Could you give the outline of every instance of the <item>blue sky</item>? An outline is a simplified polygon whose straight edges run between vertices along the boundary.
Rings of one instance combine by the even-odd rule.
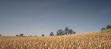
[[[48,36],[50,32],[54,32],[55,35],[57,33],[55,32],[59,29],[65,29],[63,28],[67,27],[71,28],[78,33],[85,32],[91,32],[98,31],[103,27],[109,24],[111,24],[111,1],[109,0],[9,0],[11,1],[5,0],[0,0],[0,34],[8,36],[15,36],[17,34],[23,33],[25,35],[34,35],[32,36],[36,35],[41,36],[43,34],[47,35]]]

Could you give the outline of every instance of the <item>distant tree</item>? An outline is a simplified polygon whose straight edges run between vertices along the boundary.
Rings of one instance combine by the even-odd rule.
[[[41,35],[44,36],[44,34]]]
[[[0,35],[1,37],[1,33]]]
[[[20,34],[20,36],[25,36],[22,34]]]
[[[76,34],[75,30],[74,32],[73,30],[73,34]]]
[[[37,36],[36,34],[35,36]]]
[[[68,33],[69,34],[75,34],[76,32],[71,29],[70,29]]]
[[[57,30],[57,34],[55,35],[64,35],[64,31],[62,29],[58,29],[60,30]]]
[[[20,35],[15,35],[18,36]]]
[[[73,30],[71,28],[68,33],[69,34],[73,34]]]
[[[51,31],[50,36],[54,36],[53,31],[52,33]]]
[[[64,32],[64,34],[69,34],[69,28],[67,27],[65,27]]]
[[[105,28],[103,26],[101,30],[105,30]]]
[[[64,30],[61,29],[57,30],[57,34],[55,35],[64,35],[71,34],[75,34],[76,32],[71,29],[70,29],[67,27],[66,26]]]
[[[107,25],[106,28],[107,29],[111,28],[111,25]]]

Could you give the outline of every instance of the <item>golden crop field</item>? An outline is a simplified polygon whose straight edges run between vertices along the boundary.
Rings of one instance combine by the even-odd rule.
[[[33,37],[20,37],[12,36],[14,37],[10,36],[1,36],[0,39],[0,49],[111,49],[111,29],[107,30],[95,32],[82,33],[78,34],[67,35],[59,36],[50,36],[38,37],[40,36],[35,37],[31,36]]]

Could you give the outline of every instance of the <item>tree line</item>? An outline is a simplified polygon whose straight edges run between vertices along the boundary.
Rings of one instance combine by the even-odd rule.
[[[70,29],[67,27],[64,28],[66,29],[61,29],[57,30],[56,34],[54,35],[54,33],[52,31],[49,35],[49,36],[53,36],[57,35],[58,36],[59,35],[63,35],[72,34],[76,34],[76,32],[71,29]],[[101,30],[110,29],[111,29],[111,25],[107,25],[106,27],[102,27]],[[16,35],[17,36],[24,36],[24,34],[20,33],[22,34]],[[45,36],[43,33],[41,36]],[[0,36],[2,36],[1,33]],[[35,36],[37,36],[36,34]],[[30,34],[30,36],[31,36],[31,35]]]
[[[71,29],[70,29],[67,27],[66,26],[64,30],[61,29],[57,30],[56,34],[54,35],[54,33],[52,32],[50,32],[49,36],[54,36],[58,35],[56,36],[60,35],[64,35],[71,34],[75,34],[76,32]],[[18,35],[15,36],[25,36],[22,34]],[[43,33],[41,36],[45,36]],[[30,34],[30,36],[31,36],[31,35]],[[36,34],[36,36],[37,36],[37,35]]]
[[[71,34],[75,34],[76,32],[71,29],[70,29],[67,27],[66,26],[64,30],[62,29],[57,30],[56,34],[57,36],[60,35],[64,35]],[[53,36],[54,36],[54,33],[52,32],[48,35]]]
[[[110,29],[111,29],[111,25],[107,25],[106,27],[102,27],[101,30]]]

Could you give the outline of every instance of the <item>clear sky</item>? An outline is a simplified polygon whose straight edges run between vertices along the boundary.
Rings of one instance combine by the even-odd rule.
[[[85,32],[91,32],[98,31],[103,27],[109,24],[111,24],[111,1],[109,0],[0,0],[0,34],[5,35],[11,36],[15,36],[17,34],[23,33],[25,35],[36,35],[41,36],[42,34],[49,35],[50,32],[54,32],[55,35],[56,33],[57,29],[65,29],[63,28],[67,27],[71,28],[78,33]]]

